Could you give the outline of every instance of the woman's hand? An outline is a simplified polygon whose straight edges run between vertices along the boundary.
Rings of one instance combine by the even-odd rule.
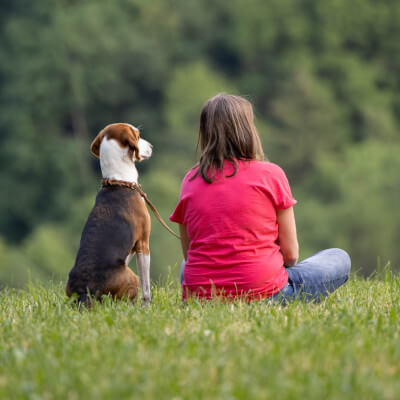
[[[278,241],[280,246],[280,250],[283,256],[285,266],[290,267],[296,265],[299,255],[299,247],[297,237],[295,220],[293,207],[277,211],[278,235]]]
[[[187,253],[189,248],[190,242],[190,240],[187,233],[186,226],[181,224],[179,224],[179,228],[180,232],[181,243],[183,254],[185,261],[187,260]]]

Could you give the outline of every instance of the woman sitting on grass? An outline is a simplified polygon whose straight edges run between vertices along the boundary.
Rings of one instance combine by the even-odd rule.
[[[293,206],[297,201],[293,199],[288,181],[283,170],[275,164],[264,161],[263,149],[254,123],[252,105],[245,99],[238,96],[220,94],[207,101],[202,110],[200,119],[199,144],[201,152],[199,164],[188,172],[183,180],[179,202],[170,219],[179,224],[184,260],[182,264],[181,278],[184,300],[189,296],[209,299],[216,295],[233,298],[240,297],[249,300],[282,297],[286,299],[298,298],[315,299],[325,297],[348,280],[350,269],[350,257],[345,251],[338,249],[324,250],[298,263],[299,252]]]

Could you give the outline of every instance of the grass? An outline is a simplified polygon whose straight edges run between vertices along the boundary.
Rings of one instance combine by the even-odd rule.
[[[148,307],[106,300],[89,311],[78,312],[65,298],[62,284],[54,284],[49,289],[37,284],[20,291],[5,289],[0,293],[0,399],[7,399],[299,399],[397,399],[400,392],[400,277],[387,271],[382,276],[366,280],[355,277],[321,304],[294,303],[285,307],[263,303],[197,304],[182,306],[177,283],[171,282],[153,287],[153,303]]]

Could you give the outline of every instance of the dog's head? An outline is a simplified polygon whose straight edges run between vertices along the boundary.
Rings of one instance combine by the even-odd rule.
[[[152,145],[144,139],[140,138],[140,131],[132,125],[125,123],[115,123],[107,126],[101,130],[91,144],[91,151],[96,157],[100,158],[101,148],[101,144],[104,138],[111,140],[115,140],[122,149],[126,148],[129,158],[133,161],[141,161],[150,157],[152,153]]]

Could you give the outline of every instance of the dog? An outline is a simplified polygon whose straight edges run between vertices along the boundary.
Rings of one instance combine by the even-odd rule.
[[[132,125],[125,123],[115,123],[107,126],[99,132],[91,145],[91,152],[99,158],[103,180],[109,183],[101,188],[97,195],[95,203],[83,230],[75,264],[70,272],[65,292],[69,298],[75,294],[78,302],[90,306],[92,298],[100,299],[103,294],[119,299],[126,297],[135,302],[138,293],[139,277],[127,266],[135,253],[143,300],[146,304],[151,301],[150,284],[150,255],[149,240],[151,227],[149,214],[143,199],[137,191],[128,186],[138,184],[138,173],[134,163],[149,158],[152,153],[152,145],[140,137],[140,131]]]

